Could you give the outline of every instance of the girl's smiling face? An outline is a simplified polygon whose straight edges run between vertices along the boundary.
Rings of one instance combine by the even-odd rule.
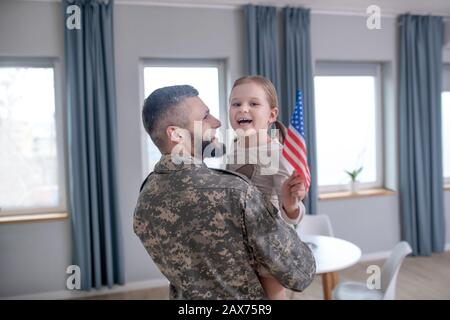
[[[270,105],[266,93],[261,85],[253,82],[249,82],[238,85],[232,89],[230,100],[229,116],[231,125],[234,130],[243,130],[247,136],[248,135],[258,133],[260,129],[267,131],[269,125],[276,120],[278,113],[278,108]]]

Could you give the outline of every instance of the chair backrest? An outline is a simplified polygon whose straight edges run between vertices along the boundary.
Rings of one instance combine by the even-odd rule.
[[[387,260],[382,267],[381,272],[381,288],[383,292],[383,300],[391,300],[395,299],[396,285],[397,277],[402,263],[407,255],[409,255],[412,251],[411,247],[406,241],[402,241],[397,244],[394,248],[390,256]]]
[[[322,215],[304,215],[301,221],[297,227],[297,231],[300,236],[305,235],[315,235],[334,236],[334,235],[329,217],[326,215],[320,214]]]

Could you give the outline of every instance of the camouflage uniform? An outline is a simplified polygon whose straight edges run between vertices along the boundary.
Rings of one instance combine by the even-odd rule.
[[[153,173],[149,175],[142,185],[134,215],[134,231],[160,270],[170,281],[170,299],[264,299],[265,295],[256,271],[262,265],[284,286],[295,291],[301,291],[312,282],[315,272],[315,262],[312,254],[307,245],[300,241],[295,231],[280,218],[278,212],[244,176],[224,170],[208,169],[205,164],[173,164],[170,155],[164,155],[157,164]]]

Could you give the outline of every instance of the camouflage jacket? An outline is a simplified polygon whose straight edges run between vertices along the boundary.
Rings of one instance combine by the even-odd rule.
[[[309,247],[301,241],[294,230],[281,219],[276,209],[244,176],[224,170],[209,169],[205,164],[174,164],[169,155],[164,155],[142,185],[134,215],[134,231],[157,266],[170,282],[170,299],[265,299],[264,292],[257,275],[258,266],[264,266],[284,287],[300,292],[312,282],[315,272],[315,262]]]

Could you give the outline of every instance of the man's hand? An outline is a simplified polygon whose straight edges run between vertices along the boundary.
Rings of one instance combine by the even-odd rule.
[[[303,178],[297,175],[295,170],[288,179],[283,183],[282,188],[281,201],[284,209],[289,218],[294,219],[298,217],[299,213],[298,202],[305,198],[306,194],[305,182]]]

